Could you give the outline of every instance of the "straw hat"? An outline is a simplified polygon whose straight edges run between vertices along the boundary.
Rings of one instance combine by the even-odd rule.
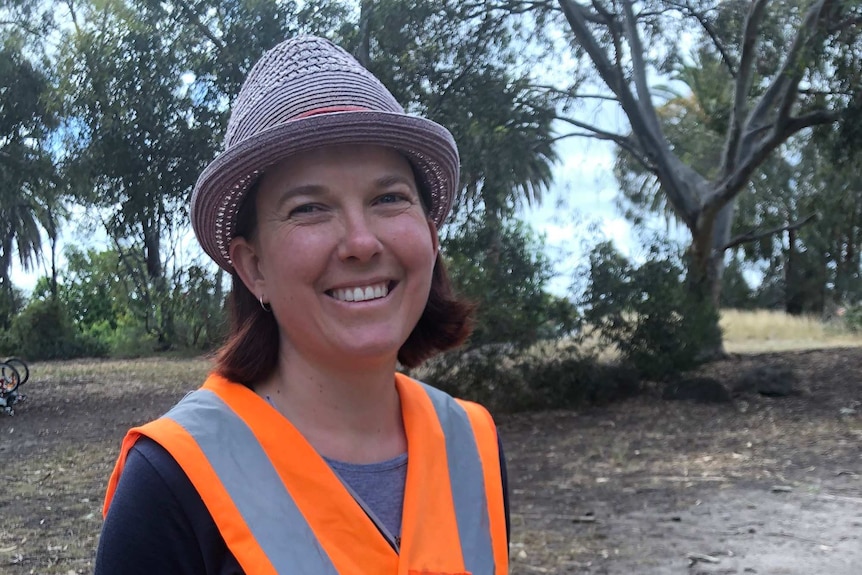
[[[235,232],[237,213],[250,187],[267,168],[299,152],[334,144],[374,144],[396,148],[410,161],[420,179],[419,184],[429,202],[429,215],[439,228],[449,212],[459,179],[459,156],[453,137],[447,129],[432,121],[407,114],[385,87],[347,52],[323,38],[304,36],[285,41],[265,53],[250,72],[233,105],[225,140],[225,149],[201,174],[195,186],[191,201],[191,219],[194,231],[205,252],[227,271],[233,271],[228,249]]]

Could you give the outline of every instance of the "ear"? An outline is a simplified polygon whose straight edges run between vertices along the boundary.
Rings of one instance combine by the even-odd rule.
[[[429,218],[427,220],[432,241],[432,245],[435,255],[439,253],[440,246],[439,245],[439,240],[437,228],[434,222]]]
[[[229,247],[229,254],[235,270],[249,291],[251,291],[255,296],[260,297],[265,293],[265,278],[260,267],[260,262],[257,252],[257,247],[251,242],[243,237],[236,237],[231,240]]]

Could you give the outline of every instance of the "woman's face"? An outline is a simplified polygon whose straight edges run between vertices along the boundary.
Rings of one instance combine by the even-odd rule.
[[[427,301],[437,249],[437,231],[424,212],[414,175],[407,160],[394,150],[376,146],[353,145],[322,148],[294,156],[268,170],[259,183],[256,199],[257,228],[251,239],[235,238],[231,245],[231,257],[240,276],[252,292],[270,303],[282,336],[282,352],[299,353],[312,362],[347,361],[351,362],[393,361],[422,314]]]

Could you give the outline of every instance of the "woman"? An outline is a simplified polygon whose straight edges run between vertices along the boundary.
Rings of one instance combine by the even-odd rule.
[[[207,167],[196,184],[191,204],[192,225],[203,249],[233,277],[231,334],[218,356],[214,373],[162,418],[128,432],[109,485],[95,573],[250,574],[300,573],[317,574],[502,574],[507,572],[507,510],[504,466],[495,427],[487,411],[396,373],[397,362],[411,368],[432,355],[460,344],[469,334],[470,306],[454,297],[439,252],[437,229],[448,213],[458,182],[458,153],[450,132],[429,120],[406,115],[388,91],[345,51],[318,37],[287,40],[264,55],[251,71],[232,109],[224,152]]]

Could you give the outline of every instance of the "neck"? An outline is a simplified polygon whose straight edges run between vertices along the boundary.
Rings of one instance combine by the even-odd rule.
[[[392,458],[406,451],[406,439],[401,414],[400,400],[394,382],[395,360],[374,365],[358,366],[350,361],[350,370],[339,369],[340,365],[349,362],[310,363],[298,353],[282,353],[276,372],[268,380],[255,387],[261,396],[269,396],[275,406],[303,435],[320,454],[333,459],[354,463],[370,463]]]

